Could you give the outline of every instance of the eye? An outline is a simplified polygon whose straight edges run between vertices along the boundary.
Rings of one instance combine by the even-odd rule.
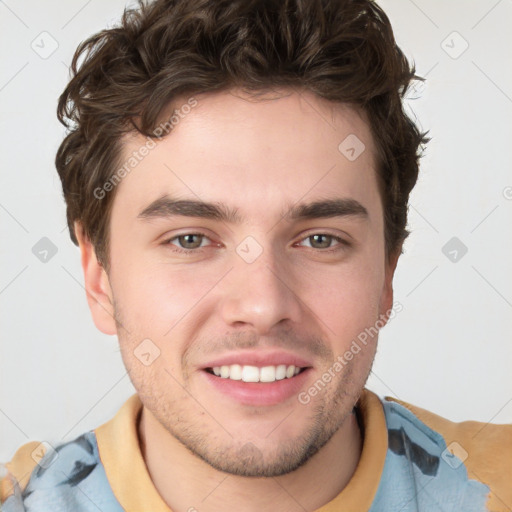
[[[316,233],[318,234],[313,234],[307,237],[298,244],[303,246],[304,242],[309,242],[309,247],[316,249],[331,249],[333,241],[337,242],[333,250],[337,250],[339,245],[346,246],[350,245],[346,241],[339,237],[332,235],[324,233]]]
[[[207,245],[208,237],[202,233],[184,233],[186,234],[179,235],[165,241],[165,245],[166,244],[174,246],[174,252],[191,252]]]
[[[185,233],[169,239],[164,242],[164,245],[171,246],[172,251],[177,253],[190,254],[201,251],[201,248],[209,246],[212,241],[203,233]],[[340,237],[326,233],[315,233],[305,238],[296,245],[308,247],[312,249],[317,249],[322,252],[333,252],[350,246],[350,243]]]

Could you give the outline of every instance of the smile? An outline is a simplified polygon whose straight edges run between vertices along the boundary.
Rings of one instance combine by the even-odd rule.
[[[285,379],[289,379],[297,375],[306,368],[293,365],[280,365],[259,367],[250,365],[231,364],[231,365],[216,366],[206,370],[220,378],[253,383],[258,382],[269,383]]]

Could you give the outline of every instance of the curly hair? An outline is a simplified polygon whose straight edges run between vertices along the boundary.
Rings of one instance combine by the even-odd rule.
[[[109,266],[109,220],[116,188],[100,200],[94,192],[111,178],[120,164],[122,137],[131,131],[155,138],[155,128],[162,113],[180,96],[238,88],[253,94],[276,88],[296,88],[309,91],[329,101],[353,105],[365,111],[377,149],[377,172],[380,183],[384,212],[386,255],[398,250],[409,233],[406,228],[409,195],[417,180],[422,147],[429,140],[403,111],[403,98],[412,81],[420,78],[396,43],[389,18],[373,0],[157,0],[153,2],[140,0],[136,8],[126,9],[118,26],[100,31],[79,45],[71,63],[72,77],[58,102],[57,117],[69,129],[56,154],[56,167],[62,182],[71,240],[78,245],[73,223],[78,220],[104,268]]]

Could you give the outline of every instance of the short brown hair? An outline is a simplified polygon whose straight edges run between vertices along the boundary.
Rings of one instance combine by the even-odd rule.
[[[389,19],[373,0],[157,0],[151,4],[140,0],[137,9],[125,9],[119,26],[101,31],[80,44],[75,53],[71,67],[73,76],[59,100],[57,117],[69,130],[57,152],[56,163],[67,205],[67,218],[71,239],[77,244],[73,222],[80,221],[86,235],[93,244],[99,261],[109,269],[108,225],[116,188],[99,201],[94,192],[112,177],[120,163],[122,136],[133,131],[152,137],[160,115],[179,96],[218,91],[238,87],[252,93],[279,88],[296,88],[310,91],[326,100],[351,104],[365,110],[378,149],[377,166],[383,196],[386,250],[387,256],[400,248],[408,233],[406,229],[409,194],[417,180],[420,149],[428,140],[403,111],[402,99],[412,80],[419,79],[395,41]]]

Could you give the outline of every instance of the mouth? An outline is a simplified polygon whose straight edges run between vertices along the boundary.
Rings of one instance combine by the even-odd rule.
[[[310,367],[303,367],[292,365],[287,365],[283,364],[277,365],[270,365],[261,367],[249,365],[232,364],[205,368],[205,371],[213,375],[222,379],[227,379],[233,381],[241,381],[247,383],[271,383],[292,378],[307,370]]]
[[[310,366],[298,366],[290,364],[284,364],[260,366],[237,364],[226,364],[226,365],[206,367],[200,373],[205,380],[206,386],[220,398],[219,406],[227,401],[228,406],[239,405],[258,407],[265,406],[276,406],[288,403],[297,398],[301,390],[305,389],[309,380],[309,375],[314,369]]]

